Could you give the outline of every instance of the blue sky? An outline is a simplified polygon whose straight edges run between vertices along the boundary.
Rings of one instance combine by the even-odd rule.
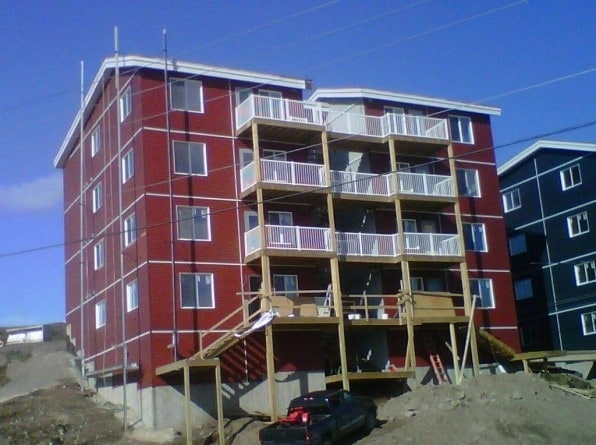
[[[502,107],[502,116],[492,118],[496,146],[596,119],[596,43],[594,35],[596,4],[593,0],[403,0],[169,1],[58,1],[0,0],[0,52],[3,56],[0,93],[0,326],[64,320],[64,279],[62,246],[14,255],[10,254],[63,243],[61,171],[54,169],[52,161],[79,107],[80,60],[84,60],[87,82],[93,78],[104,57],[113,55],[113,27],[119,26],[120,52],[155,56],[162,55],[162,28],[167,29],[169,55],[190,61],[313,79],[316,87],[366,87],[480,103]],[[549,138],[585,142],[596,142],[596,125]],[[497,159],[500,164],[532,142],[497,149]],[[502,94],[566,77],[571,77],[510,95]]]

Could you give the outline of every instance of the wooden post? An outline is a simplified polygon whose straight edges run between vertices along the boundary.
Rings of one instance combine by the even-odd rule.
[[[459,360],[456,334],[455,327],[454,323],[450,323],[449,328],[450,332],[451,344],[451,349],[453,361],[454,369],[454,376],[456,384],[459,384],[460,380],[459,364]]]
[[[460,247],[462,251],[463,260],[460,264],[460,270],[464,302],[465,314],[472,317],[471,310],[471,294],[467,263],[465,257],[465,244],[463,234],[463,226],[459,201],[459,193],[458,189],[454,154],[453,149],[453,144],[448,144],[448,155],[452,184],[456,199],[454,206],[454,213]],[[470,334],[471,351],[474,375],[479,375],[479,361],[475,329],[468,333]]]
[[[338,318],[338,329],[337,327],[341,370],[342,378],[342,385],[344,390],[349,390],[350,386],[348,377],[347,360],[347,352],[345,337],[345,326],[343,314],[343,307],[341,299],[341,283],[339,269],[339,262],[337,256],[337,245],[335,233],[335,225],[332,182],[328,141],[326,130],[321,133],[322,144],[322,148],[326,182],[328,187],[326,197],[328,220],[330,232],[330,242],[335,256],[330,259],[331,278],[333,293],[333,303],[336,317]]]
[[[475,330],[473,321],[474,309],[475,311],[476,298],[472,299],[471,311],[469,317],[468,328],[462,361],[460,373],[459,380],[456,384],[460,384],[463,379],[463,372],[466,362],[468,349],[470,345],[472,334]]]
[[[192,445],[192,429],[190,408],[191,408],[190,401],[191,403],[190,388],[190,369],[188,364],[185,364],[183,368],[184,382],[184,393],[185,401],[184,407],[185,413],[186,435],[186,441],[187,445]]]
[[[216,391],[217,407],[218,427],[219,445],[225,445],[224,429],[223,420],[223,408],[222,389],[221,366],[219,359],[218,358],[215,368]]]

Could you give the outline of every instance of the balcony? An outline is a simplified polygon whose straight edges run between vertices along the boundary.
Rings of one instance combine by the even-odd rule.
[[[326,187],[326,182],[323,165],[273,160],[265,159],[261,159],[261,177],[262,183],[288,185],[310,187]],[[256,162],[253,161],[241,169],[241,191],[244,192],[256,184]]]
[[[463,254],[457,234],[421,233],[404,233],[404,247],[400,248],[398,234],[384,234],[353,232],[336,232],[337,255],[343,257],[361,258],[367,261],[377,261],[384,262],[388,259],[394,260],[403,255],[427,257],[459,257]],[[332,252],[330,238],[330,228],[291,226],[265,225],[266,240],[265,248],[275,255],[275,251],[288,253],[297,252],[311,253]],[[245,247],[246,257],[262,249],[259,226],[245,232]]]
[[[263,184],[325,188],[327,184],[323,165],[297,162],[261,159],[261,179]],[[376,174],[331,170],[332,191],[339,194],[386,198],[392,196],[394,192],[390,174]],[[403,172],[398,172],[398,186],[400,194],[434,197],[455,197],[450,176]],[[245,192],[256,184],[256,164],[254,161],[241,169],[240,175],[241,191]]]
[[[316,125],[320,126],[324,124],[323,119],[322,104],[318,102],[307,102],[255,95],[251,95],[246,100],[236,107],[236,128],[240,129],[252,119],[257,118],[274,121],[299,123]]]
[[[320,102],[310,102],[255,95],[251,95],[246,100],[236,107],[235,113],[236,125],[237,130],[244,129],[252,119],[259,119],[271,122],[281,122],[297,124],[304,128],[310,126],[314,129],[324,126],[327,132],[375,138],[384,138],[390,136],[398,136],[408,139],[449,141],[447,119],[392,113],[387,113],[382,116],[372,116],[344,111],[332,110],[325,104]]]
[[[293,226],[265,225],[265,248],[275,254],[275,251],[282,252],[309,252],[313,253],[328,252],[332,251],[331,244],[330,229],[328,228]],[[261,249],[261,237],[259,227],[256,227],[245,233],[245,252],[247,256]]]

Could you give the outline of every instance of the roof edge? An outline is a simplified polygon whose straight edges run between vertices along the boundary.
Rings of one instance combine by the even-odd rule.
[[[290,88],[297,88],[303,90],[307,89],[307,80],[303,79],[221,67],[168,59],[167,66],[169,71],[187,74],[221,78],[243,81],[252,83],[272,85]],[[83,106],[83,119],[87,118],[89,105],[99,92],[100,87],[108,76],[107,73],[116,68],[116,57],[107,57],[103,61],[84,99]],[[126,55],[118,58],[119,68],[130,68],[135,67],[162,70],[164,69],[164,59],[134,55]],[[54,168],[63,168],[72,148],[73,140],[76,131],[80,124],[81,110],[79,109],[54,160]]]
[[[309,101],[315,101],[320,99],[335,98],[368,98],[398,102],[404,102],[441,108],[446,108],[450,109],[497,116],[501,114],[501,109],[496,107],[480,105],[441,98],[437,98],[410,94],[390,92],[381,90],[361,88],[327,88],[323,89],[318,89],[310,96]]]
[[[547,149],[570,150],[575,151],[596,152],[596,143],[566,142],[568,141],[538,140],[533,144],[520,152],[507,161],[501,166],[497,170],[498,175],[503,174],[536,152],[542,149]]]

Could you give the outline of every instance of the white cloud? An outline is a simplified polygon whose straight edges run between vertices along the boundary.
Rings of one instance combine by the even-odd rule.
[[[0,209],[13,210],[24,212],[50,209],[62,202],[62,174],[57,172],[46,176],[37,178],[23,183],[8,185],[0,184]]]

